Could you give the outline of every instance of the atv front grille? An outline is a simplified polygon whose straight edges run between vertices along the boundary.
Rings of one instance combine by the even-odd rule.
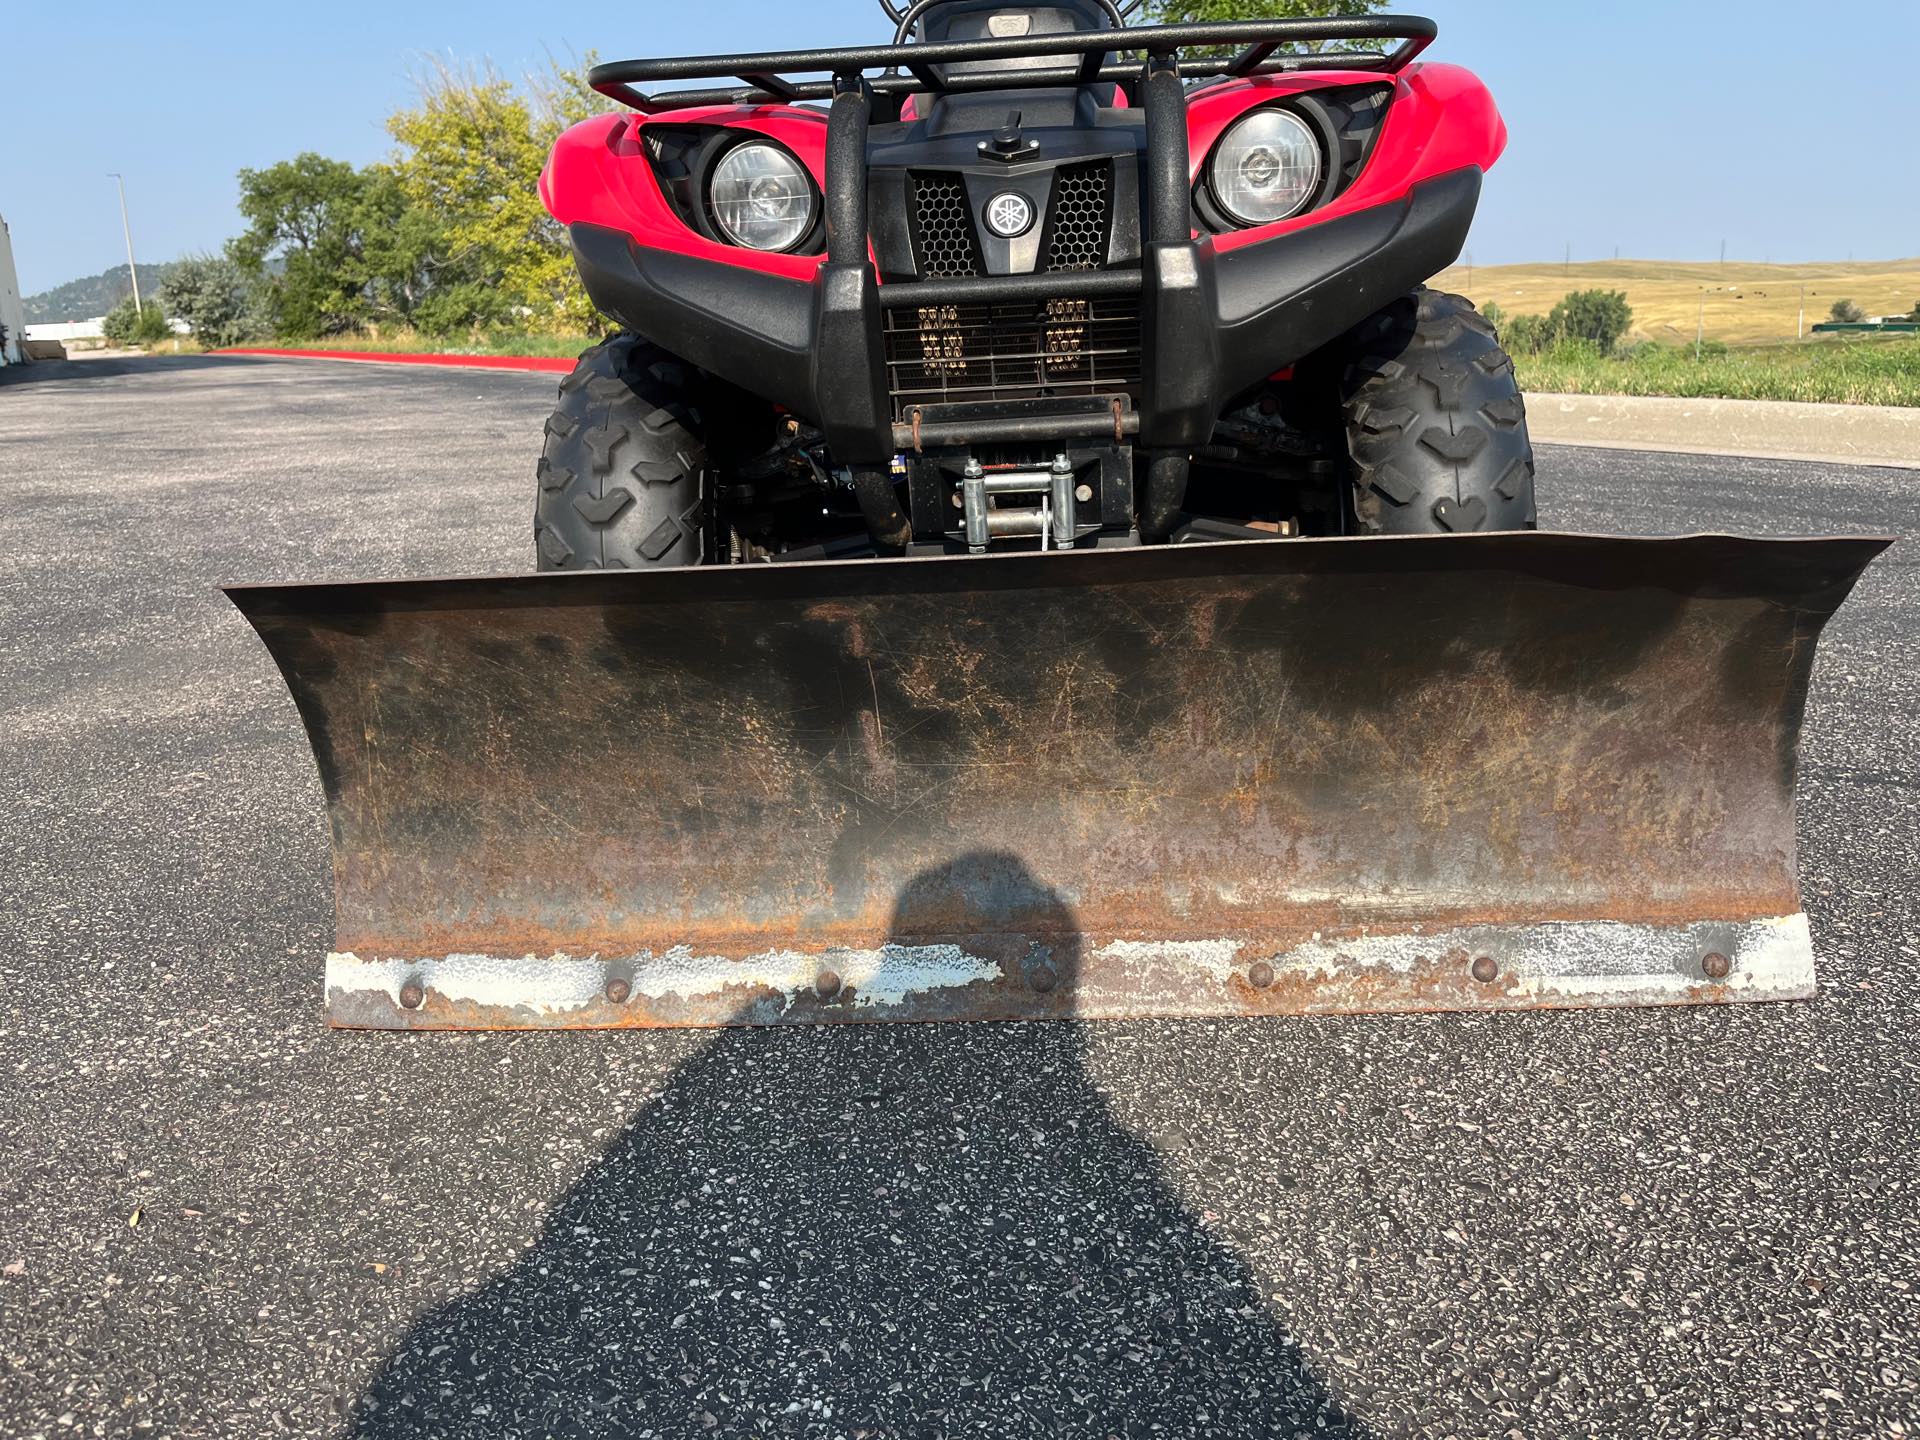
[[[1112,161],[1103,160],[1061,167],[1055,174],[1038,269],[1044,272],[1091,270],[1104,266],[1108,248],[1112,187]],[[926,278],[965,278],[987,274],[972,206],[963,175],[943,172],[915,172],[912,177],[913,232],[920,274]]]
[[[916,238],[921,273],[928,278],[971,277],[985,273],[964,182],[958,174],[915,174],[912,181]]]
[[[896,420],[914,403],[959,402],[1133,393],[1143,379],[1140,305],[1137,295],[928,304],[884,309],[884,336],[888,381]]]
[[[1104,161],[1061,168],[1056,175],[1046,252],[1040,268],[1050,272],[1098,269],[1104,264],[1107,250],[1112,164]]]

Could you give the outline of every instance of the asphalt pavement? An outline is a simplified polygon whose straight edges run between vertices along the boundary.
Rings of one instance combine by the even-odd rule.
[[[1822,643],[1802,753],[1800,856],[1822,983],[1810,1004],[1493,1016],[460,1036],[329,1032],[318,966],[331,938],[327,830],[315,771],[278,673],[216,583],[527,570],[533,469],[555,376],[187,357],[39,367],[0,384],[0,1433],[9,1436],[1073,1436],[1880,1436],[1920,1433],[1920,901],[1920,590],[1911,540],[1877,561]],[[1920,532],[1920,471],[1542,447],[1542,518],[1554,528],[1648,532]]]

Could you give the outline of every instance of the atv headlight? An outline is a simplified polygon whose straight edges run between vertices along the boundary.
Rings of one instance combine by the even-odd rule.
[[[713,218],[724,235],[738,245],[765,251],[783,251],[800,242],[812,225],[816,193],[810,176],[792,156],[772,144],[752,142],[730,149],[715,166],[708,190]]]
[[[1232,218],[1244,225],[1259,225],[1287,218],[1305,208],[1319,188],[1322,172],[1321,148],[1310,126],[1290,111],[1269,108],[1255,112],[1229,129],[1215,149],[1209,172],[1209,183],[1217,202]]]

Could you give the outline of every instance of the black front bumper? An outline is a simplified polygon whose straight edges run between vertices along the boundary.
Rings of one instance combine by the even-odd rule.
[[[1298,361],[1454,262],[1463,246],[1479,195],[1481,172],[1471,167],[1424,182],[1405,198],[1220,254],[1207,239],[1147,243],[1138,269],[878,284],[867,261],[825,261],[815,280],[799,280],[635,245],[624,232],[583,223],[569,229],[577,263],[588,292],[602,311],[684,359],[819,423],[840,464],[879,464],[912,445],[910,421],[894,415],[889,395],[882,309],[965,302],[1137,294],[1141,309],[1142,376],[1136,412],[1125,417],[1128,437],[1149,448],[1182,449],[1206,443],[1226,402],[1277,370]],[[1076,438],[1112,432],[1077,402],[1054,417],[1025,415],[1029,438]]]

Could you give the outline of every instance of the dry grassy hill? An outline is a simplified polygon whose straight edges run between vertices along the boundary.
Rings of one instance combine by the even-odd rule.
[[[1594,288],[1625,291],[1634,314],[1634,337],[1670,342],[1693,340],[1704,291],[1706,337],[1734,344],[1794,339],[1803,290],[1807,326],[1826,320],[1835,299],[1850,298],[1869,316],[1909,312],[1920,300],[1920,258],[1902,260],[1792,265],[1626,260],[1577,263],[1568,268],[1556,263],[1448,269],[1432,282],[1436,287],[1463,293],[1481,307],[1495,301],[1506,314],[1545,313],[1568,291]]]

